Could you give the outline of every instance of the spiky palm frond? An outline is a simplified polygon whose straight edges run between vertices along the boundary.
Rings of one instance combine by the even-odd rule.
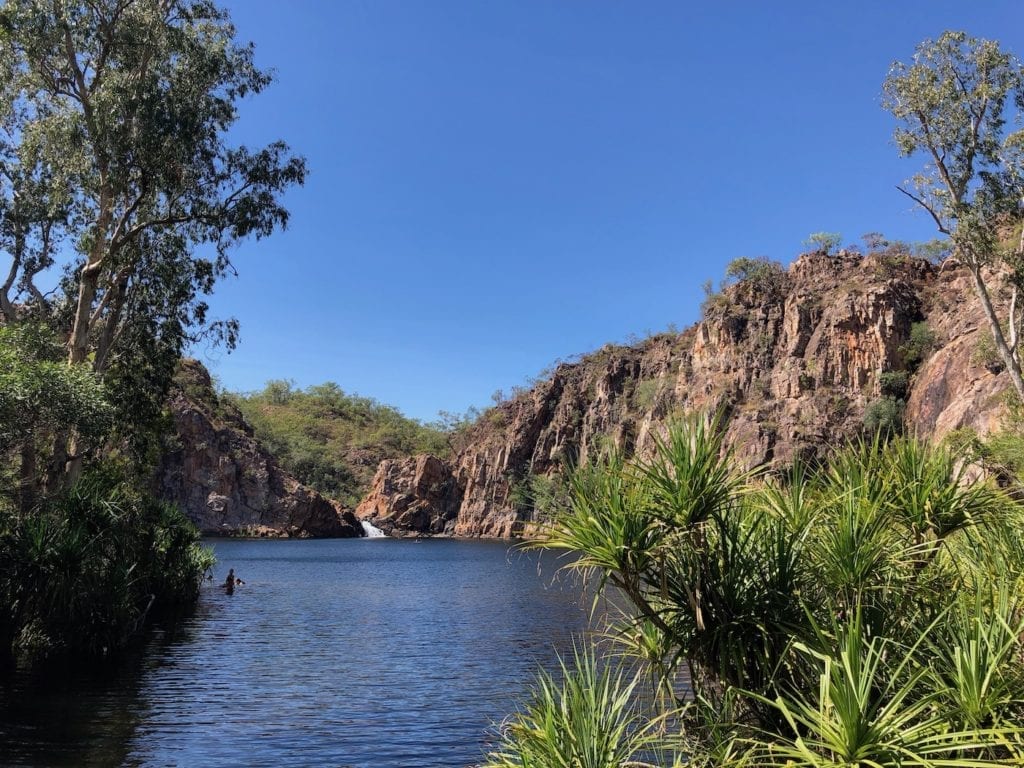
[[[576,649],[571,666],[561,661],[559,678],[544,671],[539,674],[530,700],[500,728],[500,746],[488,756],[482,768],[652,768],[662,765],[659,746],[658,722],[648,721],[635,695],[639,678],[610,662],[603,662],[591,651]]]

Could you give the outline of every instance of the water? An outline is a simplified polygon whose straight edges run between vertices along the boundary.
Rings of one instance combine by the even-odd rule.
[[[380,538],[386,535],[381,529],[373,525],[369,522],[362,519],[361,523],[365,536],[369,538]]]
[[[215,542],[220,580],[230,566],[246,583],[229,596],[215,584],[205,587],[197,612],[173,632],[156,632],[134,657],[115,666],[78,669],[45,679],[22,672],[0,678],[0,766],[111,766],[342,766],[384,768],[462,767],[479,762],[495,723],[512,711],[528,689],[538,664],[553,667],[557,651],[571,648],[573,634],[586,630],[588,602],[572,584],[552,583],[555,560],[511,551],[504,543],[433,540],[364,540]]]

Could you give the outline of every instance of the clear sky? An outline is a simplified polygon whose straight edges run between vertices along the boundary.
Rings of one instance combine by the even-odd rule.
[[[731,258],[765,255],[788,264],[811,231],[842,232],[846,243],[871,230],[911,242],[933,237],[929,224],[894,188],[918,166],[898,158],[891,141],[892,119],[880,107],[879,89],[892,60],[909,58],[918,42],[952,28],[995,39],[1024,57],[1024,4],[1019,0],[831,2],[624,2],[448,0],[232,0],[229,4],[241,38],[256,42],[258,63],[277,70],[276,85],[244,105],[237,140],[254,145],[282,137],[310,162],[310,180],[286,199],[293,216],[288,231],[242,247],[235,257],[240,276],[221,284],[211,302],[215,315],[239,318],[243,341],[236,352],[193,350],[229,390],[256,390],[270,378],[288,378],[303,386],[330,380],[422,419],[489,403],[492,392],[521,384],[554,361],[675,324],[681,328],[698,319],[702,282],[720,277]]]

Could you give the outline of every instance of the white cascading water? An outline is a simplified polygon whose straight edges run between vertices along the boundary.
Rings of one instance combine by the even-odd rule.
[[[363,519],[361,523],[366,538],[375,538],[386,537],[386,534],[380,529]]]

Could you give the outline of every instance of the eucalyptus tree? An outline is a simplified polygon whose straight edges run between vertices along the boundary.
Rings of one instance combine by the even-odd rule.
[[[900,121],[894,135],[901,156],[923,154],[927,163],[908,185],[897,187],[930,215],[940,234],[949,239],[955,253],[969,269],[999,355],[1019,396],[1024,397],[1024,380],[1020,356],[1021,307],[1020,293],[1024,283],[1024,233],[1019,231],[1024,193],[1024,72],[1019,61],[993,41],[970,37],[962,32],[945,32],[937,40],[920,43],[910,63],[894,62],[883,87],[883,105]],[[1002,309],[998,293],[1005,286],[1010,292],[1008,306]]]
[[[235,322],[208,323],[206,297],[219,278],[232,271],[231,251],[240,241],[269,235],[289,221],[280,196],[290,186],[305,181],[306,163],[280,141],[255,149],[229,143],[240,100],[269,86],[271,74],[255,65],[253,45],[238,43],[229,15],[209,0],[8,0],[0,8],[0,248],[11,262],[0,292],[0,312],[8,323],[31,311],[54,321],[65,339],[67,365],[88,367],[112,386],[130,423],[138,419],[137,398],[152,416],[183,346],[199,334],[213,333],[233,345],[237,331]],[[78,476],[83,455],[73,430],[56,440],[54,470],[64,484]],[[46,292],[40,278],[64,267],[57,289]]]

